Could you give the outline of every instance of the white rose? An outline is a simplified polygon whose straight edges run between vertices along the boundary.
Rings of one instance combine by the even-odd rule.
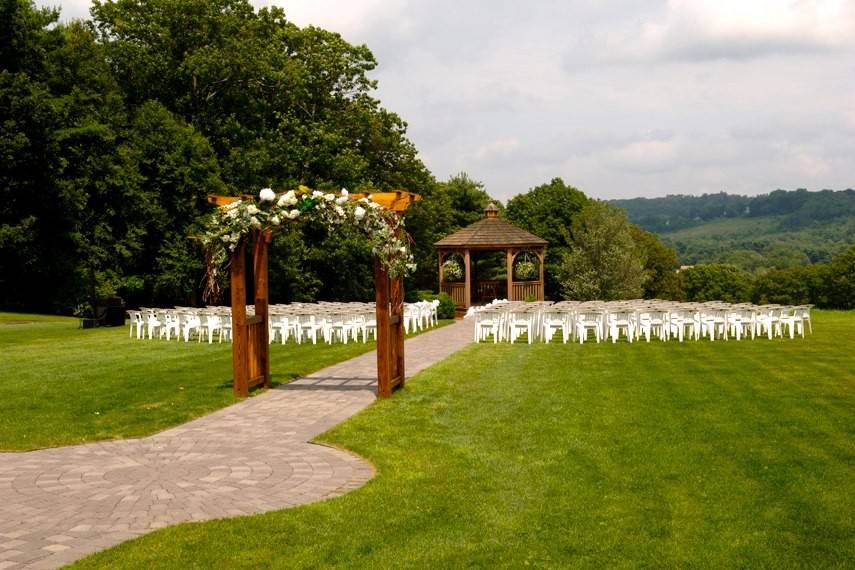
[[[294,219],[298,217],[300,212],[296,209],[292,209],[287,214],[290,219]]]
[[[226,215],[230,218],[235,218],[239,215],[239,211],[236,209],[231,209],[233,210],[229,210]]]
[[[345,216],[345,212],[343,208],[340,206],[336,205],[334,209],[338,216],[342,217]]]
[[[257,229],[261,228],[261,222],[254,216],[253,215],[250,219],[250,224],[253,228]]]
[[[316,190],[312,192],[312,197],[315,198],[319,198],[324,196],[323,192]]]
[[[346,197],[344,198],[348,197],[349,193],[347,189],[346,188],[342,188],[341,192],[341,196]]]
[[[400,253],[405,253],[407,252],[407,248],[405,246],[402,246],[398,248]]]
[[[259,196],[259,200],[262,202],[272,202],[276,197],[275,192],[270,188],[265,188],[260,191]]]
[[[259,209],[254,205],[250,204],[247,208],[247,212],[252,216],[259,213]]]
[[[329,193],[324,195],[324,199],[329,202],[331,202],[335,200],[335,195],[331,193]]]
[[[364,217],[366,213],[366,210],[360,206],[357,206],[354,210],[354,215],[357,221],[361,221]]]
[[[272,224],[276,226],[280,225],[281,221],[279,217],[275,215],[270,218],[271,225]]]

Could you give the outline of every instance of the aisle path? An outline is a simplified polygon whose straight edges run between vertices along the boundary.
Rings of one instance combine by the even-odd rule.
[[[0,568],[54,568],[152,530],[183,521],[196,521],[270,511],[340,495],[364,484],[374,475],[370,464],[350,453],[306,442],[373,403],[376,378],[376,354],[371,352],[180,426],[143,439],[105,442],[23,453],[0,453]],[[406,340],[407,376],[411,375],[464,347],[472,338],[472,324],[467,320]]]

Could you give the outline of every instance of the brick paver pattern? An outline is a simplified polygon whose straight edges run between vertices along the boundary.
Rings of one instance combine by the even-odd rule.
[[[366,407],[375,399],[376,353],[370,352],[193,421],[146,438],[105,442],[22,453],[0,453],[0,568],[54,568],[155,529],[185,521],[198,521],[270,511],[341,495],[366,483],[373,475],[372,465],[351,453],[307,442]],[[406,340],[406,361],[408,377],[461,348],[472,340],[472,326],[467,320]]]

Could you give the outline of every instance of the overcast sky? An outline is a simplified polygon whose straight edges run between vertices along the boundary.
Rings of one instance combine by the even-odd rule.
[[[724,191],[756,195],[779,188],[840,189],[855,186],[855,0],[572,0],[256,0],[256,5],[280,5],[299,26],[313,24],[341,33],[349,42],[368,44],[378,60],[379,97],[385,107],[403,116],[424,162],[440,180],[462,170],[484,183],[491,194],[504,199],[557,176],[595,197],[610,198]],[[88,0],[39,0],[40,4],[61,5],[64,18],[88,16]]]

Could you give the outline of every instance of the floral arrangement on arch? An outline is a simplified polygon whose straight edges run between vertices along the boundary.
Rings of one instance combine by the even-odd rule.
[[[204,299],[210,303],[220,297],[218,278],[230,262],[230,253],[236,251],[253,230],[274,231],[285,222],[300,220],[318,221],[328,227],[351,224],[362,230],[370,241],[373,253],[391,277],[401,277],[412,273],[416,267],[400,217],[393,212],[384,209],[369,196],[353,200],[345,188],[338,193],[327,193],[301,186],[278,195],[270,188],[263,188],[256,199],[241,199],[218,208],[207,220],[204,233],[200,238],[205,250],[206,272]]]

